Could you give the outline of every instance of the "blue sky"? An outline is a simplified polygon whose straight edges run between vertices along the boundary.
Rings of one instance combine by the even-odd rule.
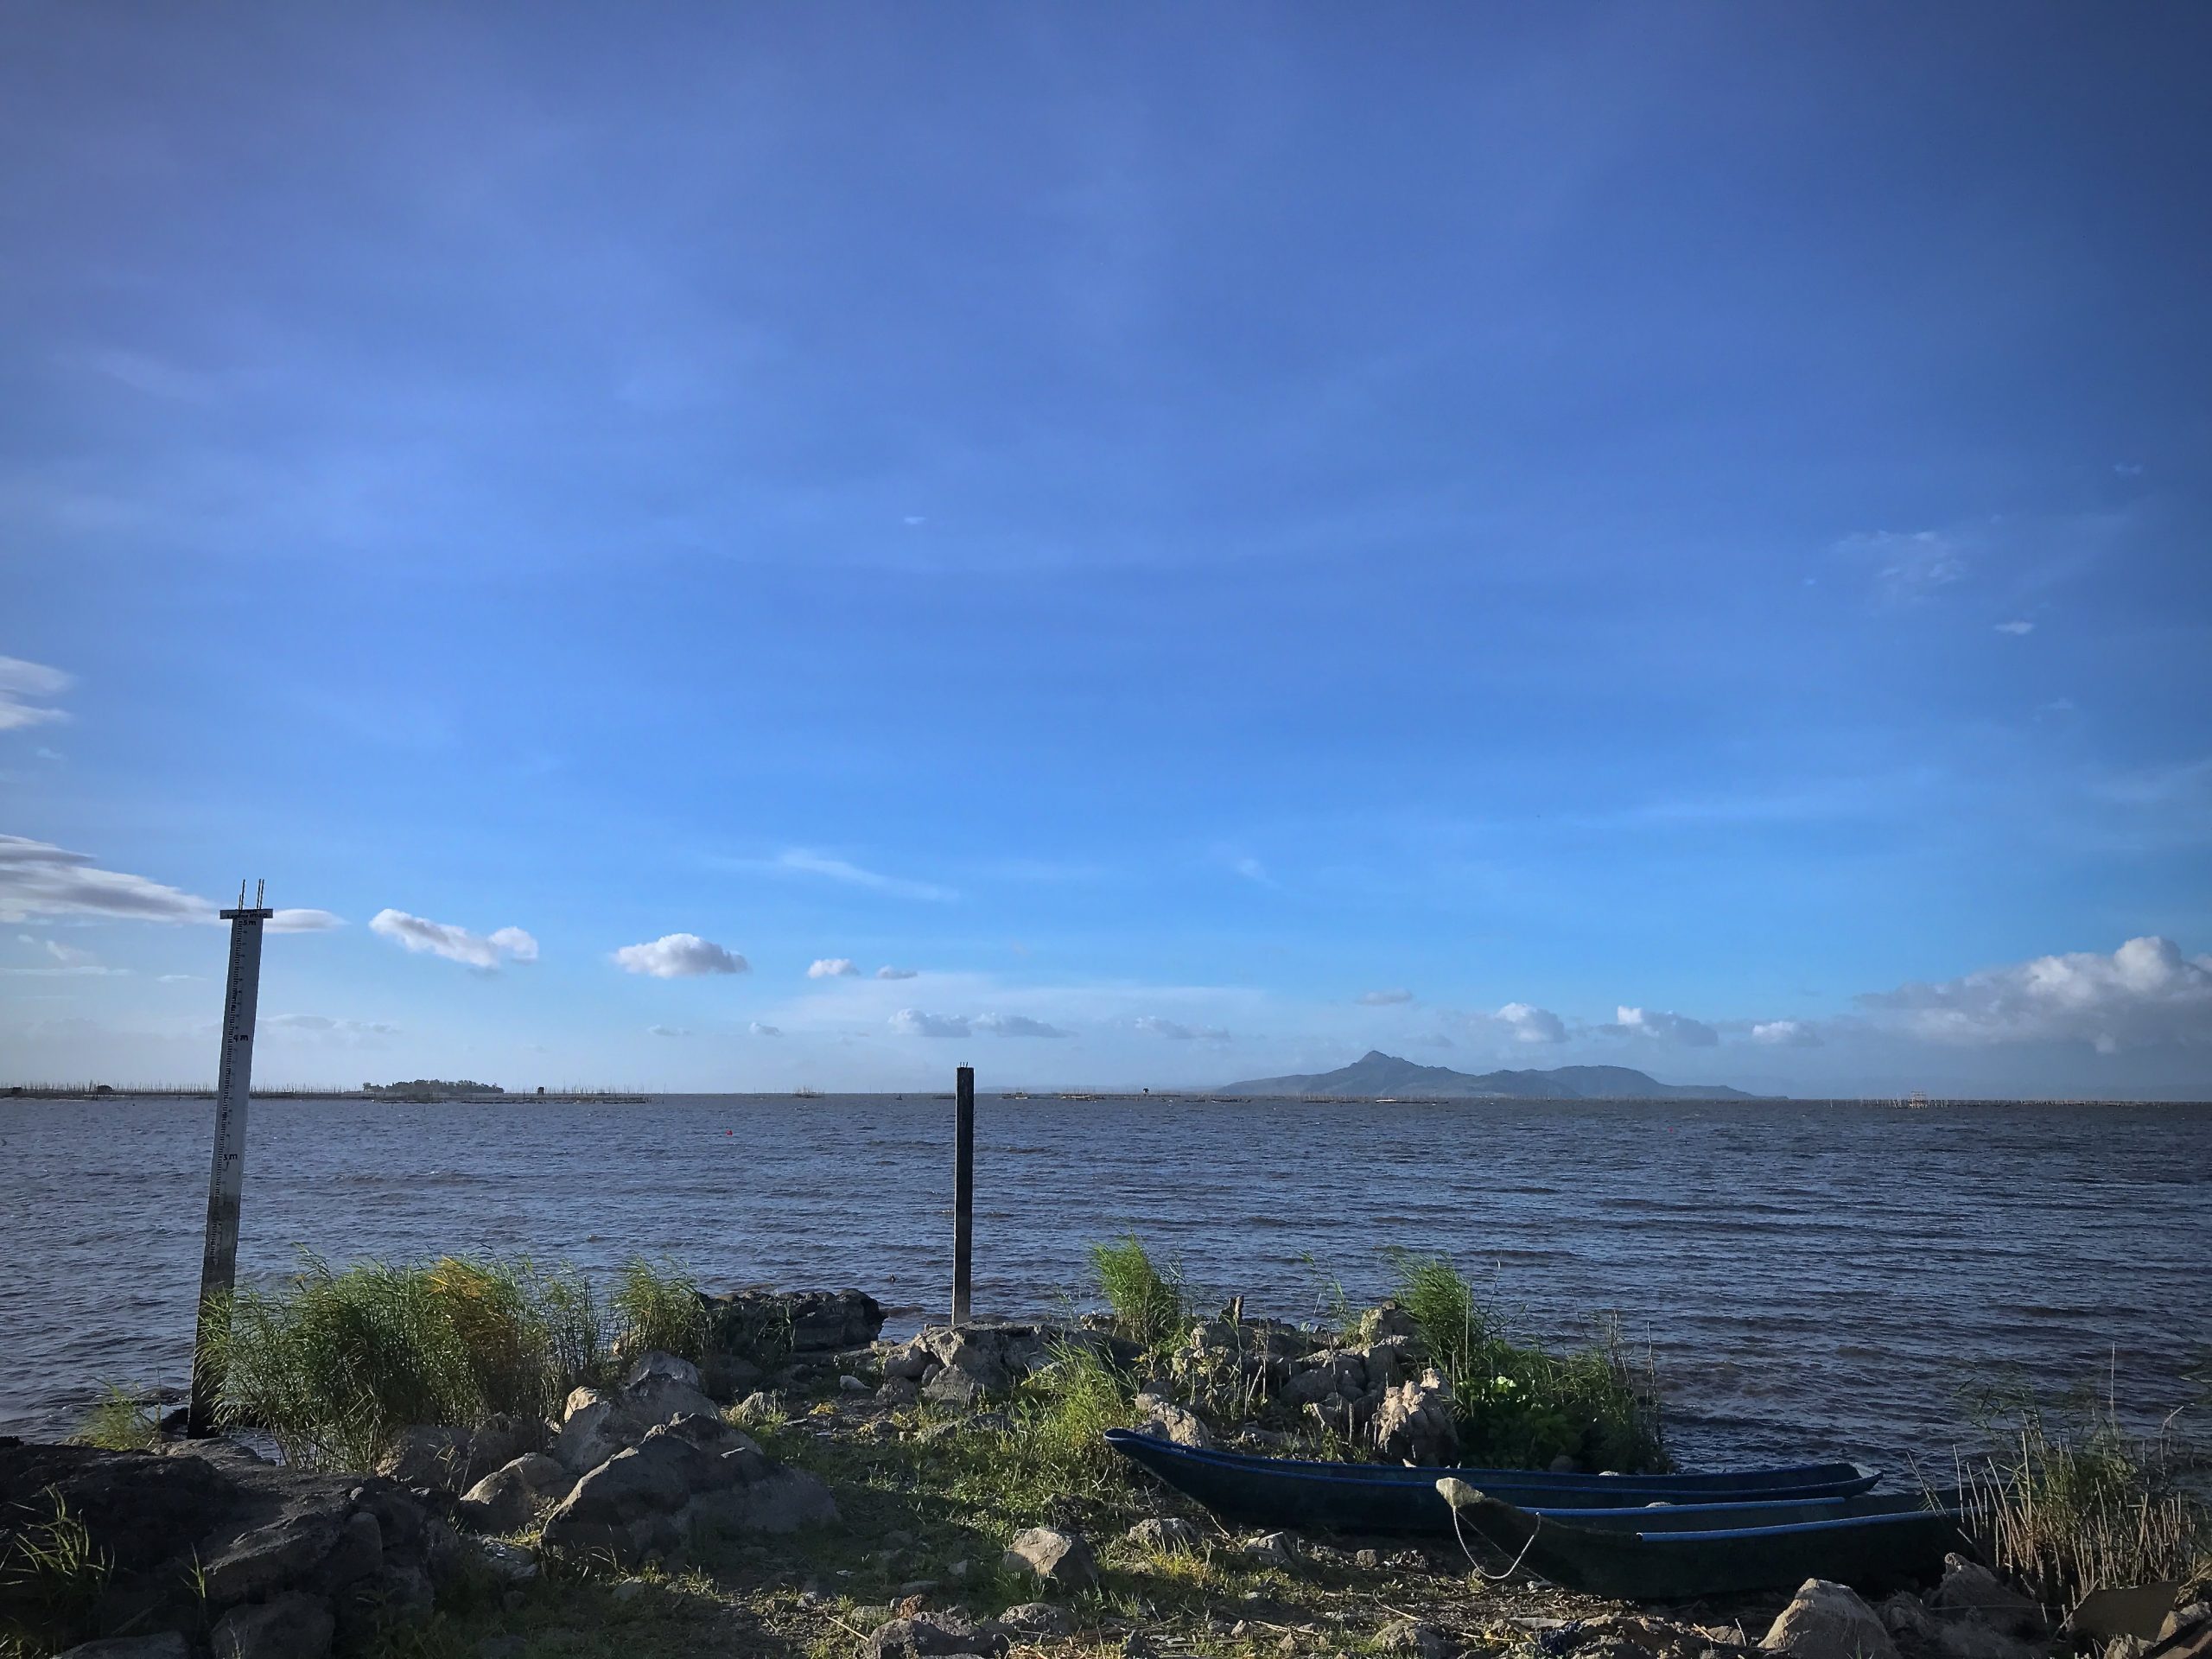
[[[1339,1064],[1372,1046],[1467,1069],[1597,1061],[1786,1091],[2212,1094],[2212,227],[2201,7],[1520,8],[849,7],[236,9],[218,21],[99,6],[12,4],[0,88],[0,1072],[129,1079],[212,1075],[223,936],[200,918],[248,874],[307,917],[270,944],[262,1078],[351,1083],[397,1073],[715,1089],[940,1086],[958,1058],[993,1084],[1191,1084]]]

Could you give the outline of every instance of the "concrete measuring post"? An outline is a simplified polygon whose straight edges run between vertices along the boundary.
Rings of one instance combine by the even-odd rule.
[[[974,1185],[974,1070],[963,1065],[957,1069],[954,1192],[954,1268],[950,1325],[957,1328],[969,1319],[971,1281]]]
[[[263,906],[263,887],[257,883],[254,906],[247,908],[242,885],[239,907],[219,912],[232,928],[200,1289],[187,1433],[201,1439],[213,1433],[214,1410],[224,1377],[213,1356],[221,1341],[227,1294],[234,1287],[245,1150],[264,925],[275,912]]]

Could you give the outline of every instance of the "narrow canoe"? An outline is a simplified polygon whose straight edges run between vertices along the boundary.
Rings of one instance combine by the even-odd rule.
[[[1465,1534],[1544,1579],[1584,1593],[1630,1601],[1669,1601],[1796,1587],[1812,1577],[1835,1580],[1872,1595],[1931,1580],[1940,1574],[1947,1552],[1975,1553],[1957,1510],[1923,1508],[1910,1511],[1795,1521],[1775,1525],[1635,1529],[1576,1524],[1476,1493],[1462,1497],[1458,1520]]]
[[[1653,1503],[1755,1503],[1767,1504],[1857,1497],[1879,1480],[1879,1471],[1846,1463],[1708,1474],[1668,1476],[1552,1476],[1540,1471],[1427,1468],[1274,1459],[1185,1447],[1130,1430],[1112,1430],[1104,1438],[1114,1449],[1223,1517],[1255,1525],[1320,1528],[1348,1532],[1449,1533],[1450,1510],[1433,1488],[1436,1478],[1449,1475],[1522,1508],[1641,1509]]]

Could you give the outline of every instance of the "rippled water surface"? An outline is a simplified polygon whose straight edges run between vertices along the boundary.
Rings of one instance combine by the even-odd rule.
[[[1388,1245],[1447,1251],[1551,1337],[1609,1307],[1655,1352],[1681,1456],[1707,1462],[1825,1454],[1944,1456],[1961,1427],[1960,1389],[2005,1372],[2044,1389],[2109,1384],[2126,1408],[2156,1413],[2188,1397],[2182,1374],[2212,1345],[2212,1108],[2004,1106],[1906,1110],[1858,1104],[1529,1103],[1457,1104],[1002,1101],[986,1096],[978,1107],[977,1311],[1035,1313],[1081,1282],[1084,1242],[1132,1227],[1210,1289],[1287,1318],[1313,1313],[1325,1273],[1358,1298],[1382,1292]],[[710,1285],[861,1286],[912,1325],[943,1304],[950,1270],[950,1102],[909,1097],[673,1097],[636,1105],[380,1105],[257,1100],[251,1116],[240,1268],[250,1278],[281,1274],[303,1247],[335,1260],[466,1250],[530,1253],[600,1270],[632,1254],[680,1255]],[[0,1433],[64,1433],[106,1379],[176,1386],[187,1375],[213,1108],[207,1101],[0,1102]]]

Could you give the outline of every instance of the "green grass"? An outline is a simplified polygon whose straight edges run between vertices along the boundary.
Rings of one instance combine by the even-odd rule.
[[[1172,1264],[1164,1271],[1154,1262],[1140,1240],[1132,1233],[1116,1242],[1092,1243],[1089,1249],[1094,1285],[1109,1306],[1124,1335],[1148,1348],[1157,1347],[1179,1332],[1189,1319],[1188,1291],[1178,1266]]]
[[[680,1263],[666,1259],[658,1264],[633,1256],[621,1269],[610,1301],[618,1326],[616,1346],[623,1355],[633,1357],[658,1350],[696,1362],[708,1351],[709,1324],[706,1304],[692,1275]]]
[[[369,1469],[404,1428],[414,1423],[470,1427],[498,1414],[533,1421],[554,1414],[572,1387],[606,1382],[615,1361],[610,1333],[628,1343],[658,1336],[684,1338],[673,1310],[700,1306],[695,1287],[679,1268],[632,1262],[605,1303],[575,1270],[543,1268],[529,1260],[445,1257],[423,1263],[362,1262],[340,1271],[315,1255],[303,1255],[301,1272],[278,1290],[236,1292],[211,1327],[219,1333],[209,1355],[225,1378],[218,1414],[227,1425],[256,1427],[271,1434],[289,1459],[313,1468]]]
[[[71,1645],[71,1639],[84,1640],[93,1609],[110,1579],[112,1562],[94,1543],[84,1522],[71,1513],[59,1491],[50,1487],[41,1497],[50,1513],[16,1531],[0,1554],[0,1650],[28,1655]]]
[[[1603,1321],[1590,1344],[1560,1354],[1508,1335],[1503,1315],[1479,1298],[1468,1280],[1445,1257],[1397,1252],[1390,1256],[1397,1297],[1417,1322],[1432,1360],[1452,1389],[1465,1460],[1498,1466],[1541,1468],[1563,1454],[1586,1469],[1637,1472],[1666,1468],[1662,1416],[1654,1377],[1632,1365],[1618,1320]]]
[[[2177,1437],[2171,1418],[2158,1436],[2135,1436],[2120,1424],[2111,1405],[2086,1395],[2050,1408],[2024,1392],[1983,1394],[1976,1415],[1997,1436],[1997,1450],[1960,1471],[1971,1525],[2001,1566],[2016,1573],[2054,1613],[2063,1615],[2098,1587],[2212,1577],[2212,1511],[2183,1484],[2188,1471],[2202,1465],[2205,1454]]]
[[[102,1385],[102,1397],[89,1411],[74,1438],[78,1443],[108,1451],[142,1451],[153,1449],[161,1440],[158,1404],[137,1392],[111,1382]]]

